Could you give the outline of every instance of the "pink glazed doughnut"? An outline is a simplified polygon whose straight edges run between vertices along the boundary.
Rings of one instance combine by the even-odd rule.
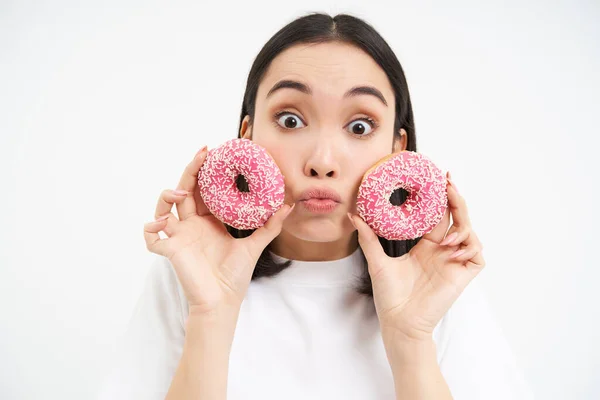
[[[229,140],[220,146],[209,150],[205,160],[198,173],[198,182],[201,196],[209,211],[222,222],[240,230],[255,229],[260,227],[283,205],[285,185],[284,178],[274,160],[263,147],[248,139],[240,138]],[[243,176],[248,184],[249,192],[242,192],[237,188],[236,181],[239,175]]]
[[[418,238],[432,231],[441,221],[448,206],[447,189],[447,181],[444,173],[425,156],[419,153],[408,151],[401,151],[384,157],[368,170],[364,175],[360,184],[357,199],[357,210],[359,214],[377,235],[389,240],[405,240]],[[393,192],[398,188],[402,188],[410,193],[405,202],[399,206],[392,205],[389,200]]]

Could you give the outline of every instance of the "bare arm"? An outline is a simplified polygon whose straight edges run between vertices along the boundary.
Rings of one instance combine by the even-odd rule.
[[[237,316],[230,313],[214,313],[208,314],[196,311],[192,308],[186,324],[186,336],[181,359],[172,381],[165,400],[185,400],[189,399],[216,400],[227,400],[227,382],[229,362],[229,357],[237,320]]]
[[[396,396],[396,400],[451,400],[452,398],[449,388],[442,374],[436,358],[436,349],[435,342],[431,341],[424,342],[414,342],[408,343],[402,342],[398,342],[389,354],[389,359],[393,374]]]

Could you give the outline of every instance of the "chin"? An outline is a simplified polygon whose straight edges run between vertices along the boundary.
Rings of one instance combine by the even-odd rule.
[[[315,242],[330,242],[339,240],[346,235],[350,234],[352,231],[345,232],[341,221],[309,219],[307,219],[300,221],[294,221],[288,226],[284,223],[283,227],[289,234],[301,240]]]

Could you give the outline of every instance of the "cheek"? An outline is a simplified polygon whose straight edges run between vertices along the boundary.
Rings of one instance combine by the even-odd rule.
[[[252,135],[252,140],[257,144],[263,147],[273,158],[277,164],[281,168],[282,163],[285,159],[288,152],[286,148],[286,143],[279,137],[275,127],[270,126],[263,122],[255,126]]]
[[[350,159],[345,168],[347,172],[346,174],[352,182],[351,184],[353,192],[352,193],[355,199],[358,193],[358,189],[362,181],[364,174],[379,161],[391,153],[391,149],[384,148],[384,146],[377,146],[369,147],[363,146],[358,153],[349,158]]]
[[[293,166],[298,164],[297,158],[298,156],[298,152],[293,150],[293,145],[290,149],[282,140],[273,140],[269,142],[257,143],[262,146],[263,146],[272,157],[284,176],[287,185],[292,177],[294,169]]]
[[[372,144],[374,145],[364,146],[360,146],[360,148],[355,150],[349,158],[349,162],[347,166],[348,171],[351,171],[351,176],[355,177],[359,182],[365,173],[379,161],[391,153],[391,148],[386,148],[389,146],[384,146],[383,143]]]

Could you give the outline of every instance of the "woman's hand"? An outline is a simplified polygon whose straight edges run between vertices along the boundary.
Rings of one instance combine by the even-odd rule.
[[[376,235],[359,216],[350,217],[359,232],[359,243],[366,257],[373,286],[374,300],[384,340],[406,339],[410,341],[430,341],[435,327],[467,285],[485,266],[481,243],[472,229],[465,200],[459,194],[447,173],[449,206],[442,220],[432,232],[423,236],[419,242],[406,254],[400,257],[393,258],[386,255]],[[451,213],[453,223],[449,230]]]
[[[210,313],[224,308],[238,311],[248,288],[256,262],[264,249],[281,231],[283,221],[291,211],[290,205],[283,205],[265,224],[247,237],[239,239],[233,238],[226,229],[225,225],[210,213],[200,195],[198,184],[198,173],[206,157],[207,152],[206,145],[186,167],[176,189],[188,192],[178,196],[173,190],[166,190],[161,193],[155,212],[156,221],[144,224],[144,236],[148,250],[168,258],[173,266],[189,303],[191,313]],[[158,236],[161,230],[168,236],[164,240]],[[177,216],[170,212],[174,203],[176,205]]]

